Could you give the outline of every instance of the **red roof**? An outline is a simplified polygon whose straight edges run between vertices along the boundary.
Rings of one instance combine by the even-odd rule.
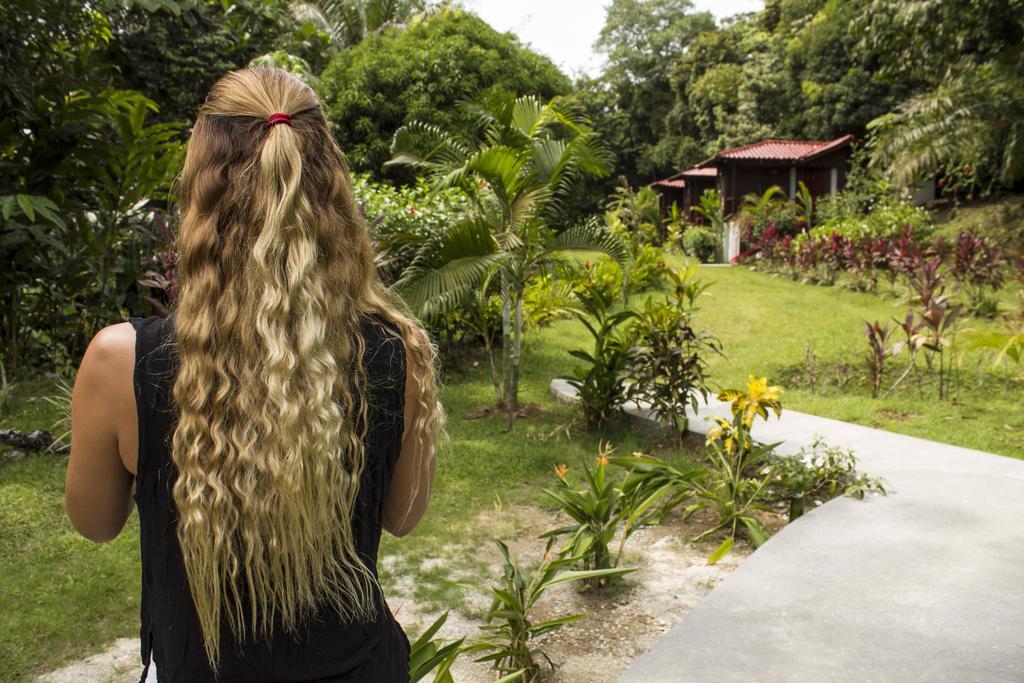
[[[679,173],[679,175],[685,177],[715,177],[719,174],[717,168],[713,167],[695,167]]]
[[[681,189],[686,187],[686,183],[685,178],[708,177],[716,177],[718,173],[717,169],[713,167],[706,168],[694,167],[676,174],[667,178],[655,181],[650,184],[653,186],[675,188]]]
[[[830,152],[847,146],[853,139],[853,135],[847,135],[830,141],[810,141],[769,139],[720,152],[715,156],[701,163],[699,167],[706,167],[721,159],[738,160],[773,161],[804,162],[824,155]]]

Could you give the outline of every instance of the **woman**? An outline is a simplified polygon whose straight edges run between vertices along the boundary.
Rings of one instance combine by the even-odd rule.
[[[399,536],[411,530],[425,512],[434,472],[434,443],[440,420],[431,346],[414,321],[397,306],[377,279],[371,240],[354,204],[345,166],[314,93],[297,79],[278,69],[254,68],[230,73],[214,85],[195,123],[180,181],[179,300],[171,317],[139,319],[105,328],[91,342],[77,375],[72,402],[72,445],[66,483],[66,505],[71,521],[81,534],[100,543],[118,536],[135,502],[140,514],[142,570],[142,657],[147,669],[154,660],[161,681],[406,681],[409,643],[387,607],[377,581],[376,556],[382,527]]]

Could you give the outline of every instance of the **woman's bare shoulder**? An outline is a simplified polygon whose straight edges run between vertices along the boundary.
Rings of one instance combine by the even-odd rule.
[[[135,328],[128,321],[104,327],[94,336],[88,347],[87,355],[91,352],[96,361],[115,361],[127,355],[129,359],[134,356],[136,336]]]
[[[100,330],[92,339],[82,360],[78,373],[78,383],[83,383],[90,391],[91,395],[111,398],[123,391],[125,384],[119,379],[125,376],[131,377],[134,365],[136,333],[131,323],[126,322],[108,326]]]

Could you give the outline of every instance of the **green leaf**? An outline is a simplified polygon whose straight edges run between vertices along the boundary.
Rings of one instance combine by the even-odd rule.
[[[444,625],[450,613],[446,610],[410,647],[414,650],[427,644],[440,629]]]
[[[726,555],[730,552],[734,544],[734,539],[731,535],[721,543],[707,560],[707,565],[714,565]]]
[[[674,487],[672,484],[666,484],[655,491],[634,507],[628,519],[627,524],[631,526],[663,495]]]
[[[609,569],[585,570],[572,570],[561,572],[554,577],[543,584],[544,590],[558,584],[574,581],[596,578],[604,576],[611,576],[622,575],[636,571],[636,568],[611,568]]]
[[[574,615],[569,615],[549,620],[533,625],[530,630],[533,637],[538,637],[546,633],[556,630],[566,624],[581,620],[586,616],[578,613]]]
[[[755,547],[759,547],[765,543],[769,538],[769,534],[767,530],[760,521],[755,518],[743,516],[740,520],[748,530]]]
[[[32,198],[30,196],[22,194],[17,194],[16,196],[17,202],[26,217],[31,221],[35,222],[35,209],[32,202]]]

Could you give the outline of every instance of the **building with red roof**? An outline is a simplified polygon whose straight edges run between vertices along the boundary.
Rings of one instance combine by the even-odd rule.
[[[849,166],[853,136],[848,135],[829,141],[813,141],[769,139],[722,151],[692,168],[651,184],[662,193],[662,208],[666,211],[675,202],[687,217],[691,217],[691,210],[706,189],[716,189],[721,193],[727,215],[734,215],[741,208],[744,196],[751,193],[761,194],[775,184],[792,198],[797,194],[799,183],[803,181],[814,198],[838,192],[844,187]]]

